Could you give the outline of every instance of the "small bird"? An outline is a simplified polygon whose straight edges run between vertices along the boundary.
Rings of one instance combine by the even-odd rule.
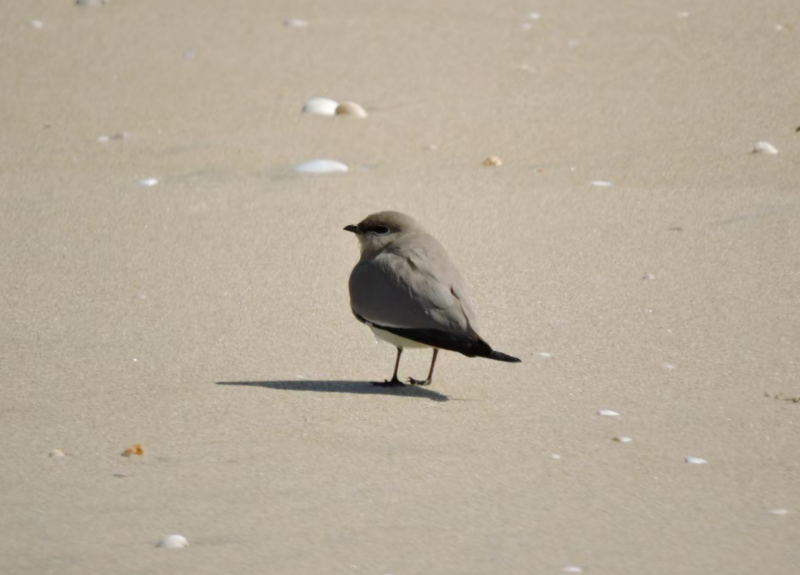
[[[424,380],[407,379],[410,385],[431,385],[438,350],[456,351],[469,357],[482,357],[505,362],[521,362],[518,358],[496,351],[478,335],[476,318],[464,286],[464,281],[440,243],[409,216],[391,210],[369,215],[357,225],[348,225],[343,229],[357,235],[362,254],[349,279],[351,308],[356,318],[370,327],[376,336],[398,348],[392,379],[375,385],[390,386],[404,385],[397,377],[401,355],[405,348],[433,348],[433,356],[428,377]]]

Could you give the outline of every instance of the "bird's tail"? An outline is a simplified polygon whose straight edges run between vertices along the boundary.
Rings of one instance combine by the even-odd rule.
[[[492,350],[489,355],[485,356],[491,359],[499,361],[516,363],[521,361],[519,358],[508,355],[504,353],[498,351]]]

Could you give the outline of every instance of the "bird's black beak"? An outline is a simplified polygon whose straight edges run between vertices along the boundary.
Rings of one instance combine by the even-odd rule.
[[[349,225],[343,228],[343,230],[358,234],[359,232],[360,234],[358,227],[355,225]]]

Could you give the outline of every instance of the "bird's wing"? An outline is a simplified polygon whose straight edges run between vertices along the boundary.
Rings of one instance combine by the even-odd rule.
[[[351,305],[354,313],[361,320],[416,341],[437,347],[463,352],[464,346],[472,346],[479,338],[473,328],[474,317],[460,276],[442,247],[428,235],[424,242],[412,241],[403,242],[372,257],[361,261],[354,269],[350,278]]]

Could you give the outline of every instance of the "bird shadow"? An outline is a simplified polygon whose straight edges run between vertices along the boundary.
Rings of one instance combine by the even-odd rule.
[[[401,387],[388,387],[376,386],[372,382],[364,381],[330,380],[282,380],[275,381],[224,381],[216,382],[217,385],[232,386],[242,386],[259,387],[284,391],[309,391],[329,393],[343,393],[373,395],[384,395],[428,399],[433,401],[442,402],[451,401],[448,396],[424,387],[405,385]]]

